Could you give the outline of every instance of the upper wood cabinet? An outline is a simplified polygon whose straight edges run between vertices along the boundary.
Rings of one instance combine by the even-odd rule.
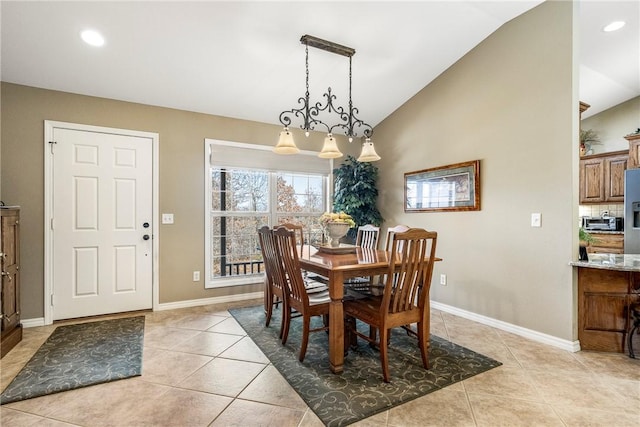
[[[619,151],[582,157],[580,161],[579,196],[581,204],[613,202],[624,202],[624,171],[626,170],[629,156],[627,151]]]
[[[640,132],[624,136],[629,142],[629,157],[628,168],[631,169],[640,168]]]

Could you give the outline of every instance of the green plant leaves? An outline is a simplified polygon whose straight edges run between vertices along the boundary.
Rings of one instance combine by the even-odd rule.
[[[376,205],[378,194],[377,184],[378,170],[376,166],[369,162],[358,162],[353,156],[347,156],[346,161],[334,170],[334,197],[333,210],[337,212],[343,211],[352,216],[357,226],[368,224],[380,226],[383,219]],[[357,229],[350,229],[348,236],[354,239]]]

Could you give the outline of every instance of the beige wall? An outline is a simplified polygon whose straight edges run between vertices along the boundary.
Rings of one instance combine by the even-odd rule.
[[[577,243],[575,220],[577,216],[577,92],[572,50],[572,4],[568,2],[547,2],[502,27],[378,126],[373,137],[380,156],[380,207],[387,225],[403,223],[439,231],[438,255],[445,259],[437,265],[431,297],[436,301],[567,340],[576,338],[573,329],[574,314],[573,273],[567,262],[575,258]],[[2,198],[9,203],[23,205],[23,319],[43,316],[43,120],[54,120],[155,132],[160,134],[160,211],[175,213],[175,225],[160,225],[160,301],[165,303],[258,290],[257,285],[205,291],[202,283],[191,282],[191,270],[204,270],[203,138],[270,144],[277,140],[278,126],[57,92],[2,83]],[[403,213],[403,172],[475,159],[482,159],[482,210],[478,212],[428,213]],[[311,140],[296,139],[304,149],[319,148],[323,136],[314,135]],[[529,227],[531,212],[542,212],[542,228]],[[450,283],[445,287],[439,285],[439,273],[446,273]],[[356,144],[345,148],[357,156]]]
[[[595,154],[628,149],[629,145],[624,136],[635,132],[640,126],[640,97],[636,97],[632,99],[587,118],[581,121],[581,129],[591,129],[597,132],[600,138],[602,144],[592,145],[592,148]]]
[[[574,340],[574,301],[572,268],[568,265],[577,251],[577,134],[578,108],[577,91],[572,82],[576,70],[572,61],[573,15],[571,2],[547,2],[504,25],[375,128],[376,147],[380,156],[380,205],[386,227],[400,223],[438,231],[438,254],[444,261],[437,263],[431,289],[432,300],[461,309],[568,340]],[[481,212],[403,213],[403,173],[476,159],[481,159]],[[530,215],[536,211],[542,214],[542,228],[530,228]],[[440,273],[447,274],[448,286],[439,285]]]
[[[44,172],[44,120],[52,120],[159,133],[159,212],[175,213],[175,225],[156,225],[159,234],[159,302],[164,303],[222,296],[261,290],[258,285],[206,290],[203,282],[191,281],[193,270],[204,271],[204,138],[271,145],[276,143],[280,128],[276,126],[209,115],[46,90],[6,83],[2,83],[1,91],[2,111],[2,193],[0,197],[5,203],[21,205],[22,307],[23,319],[43,317],[44,239]],[[295,130],[300,149],[317,150],[321,147],[323,135],[313,135],[308,139]],[[341,143],[343,150],[358,148]]]

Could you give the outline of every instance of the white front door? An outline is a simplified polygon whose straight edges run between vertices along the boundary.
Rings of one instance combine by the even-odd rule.
[[[80,317],[152,308],[153,300],[153,138],[141,136],[59,127],[53,126],[50,145],[52,190],[51,198],[50,263],[52,320]]]

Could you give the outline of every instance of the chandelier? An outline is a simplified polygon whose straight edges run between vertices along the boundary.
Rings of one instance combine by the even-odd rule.
[[[273,151],[279,154],[294,154],[299,152],[289,128],[294,119],[299,119],[303,122],[299,127],[305,131],[305,136],[309,137],[309,131],[319,127],[325,128],[327,133],[322,150],[317,156],[324,158],[337,158],[343,156],[338,147],[334,135],[334,130],[342,130],[351,143],[354,137],[358,137],[356,130],[362,128],[365,140],[362,146],[362,152],[357,160],[361,162],[368,162],[380,160],[371,140],[373,130],[370,125],[357,118],[359,110],[353,106],[351,93],[352,83],[352,57],[355,53],[355,49],[344,46],[309,35],[303,35],[300,40],[305,46],[306,88],[305,95],[297,100],[301,107],[283,111],[278,118],[284,127],[280,134],[279,140]],[[309,85],[309,46],[347,57],[349,58],[349,98],[348,109],[333,104],[337,97],[331,92],[331,86],[323,95],[325,103],[317,102],[313,104],[310,100]],[[337,123],[333,124],[324,123],[320,118],[321,112],[325,115],[335,114]]]

